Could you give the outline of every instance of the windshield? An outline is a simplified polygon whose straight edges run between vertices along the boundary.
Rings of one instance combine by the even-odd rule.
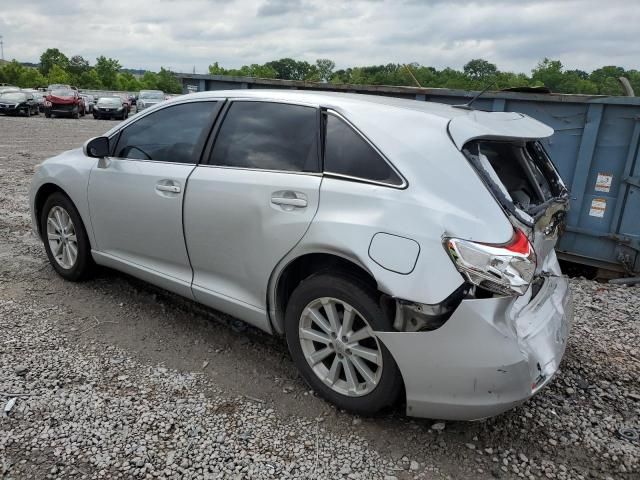
[[[164,94],[161,92],[141,92],[139,96],[140,99],[149,99],[160,100],[164,100]]]
[[[122,102],[120,98],[118,97],[103,97],[98,100],[97,104],[101,106],[120,106]]]
[[[74,91],[70,89],[56,89],[51,92],[52,95],[60,97],[68,96],[69,97],[74,96]]]
[[[15,92],[7,92],[9,93],[4,93],[0,94],[0,99],[5,100],[20,102],[25,101],[27,96],[25,93]]]

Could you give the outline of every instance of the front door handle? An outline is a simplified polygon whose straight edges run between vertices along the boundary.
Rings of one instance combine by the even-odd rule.
[[[180,186],[174,185],[157,184],[154,188],[158,191],[174,193],[179,193],[182,191],[181,190]]]

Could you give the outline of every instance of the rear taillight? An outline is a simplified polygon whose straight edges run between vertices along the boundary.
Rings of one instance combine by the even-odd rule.
[[[490,291],[504,295],[524,295],[533,279],[536,267],[536,256],[533,248],[525,234],[517,228],[512,239],[507,245],[488,244],[453,238],[446,238],[444,244],[457,269],[470,283]]]

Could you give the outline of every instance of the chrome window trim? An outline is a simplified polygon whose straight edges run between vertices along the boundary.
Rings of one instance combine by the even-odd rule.
[[[340,113],[330,108],[325,108],[324,110],[327,115],[332,115],[343,121],[358,135],[367,143],[371,146],[371,147],[402,181],[402,184],[398,185],[386,182],[382,182],[366,178],[351,176],[324,170],[324,144],[323,147],[323,155],[322,162],[323,171],[326,176],[351,181],[356,181],[362,183],[366,183],[398,189],[402,190],[407,188],[409,184],[405,177],[376,145],[367,138],[356,126]],[[326,141],[326,139],[323,130],[323,140]]]
[[[316,176],[322,177],[324,173],[320,172],[311,172],[288,170],[279,170],[258,168],[246,167],[225,166],[221,165],[216,165],[200,163],[196,167],[202,167],[223,169],[234,170],[240,170],[258,172],[278,173],[289,174],[301,175]]]

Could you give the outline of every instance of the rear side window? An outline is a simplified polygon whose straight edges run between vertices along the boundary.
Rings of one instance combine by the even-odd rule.
[[[217,137],[211,156],[210,163],[214,165],[231,167],[288,171],[318,171],[318,110],[312,107],[264,102],[248,102],[242,101],[233,103],[228,110]]]
[[[146,116],[125,128],[121,133],[117,143],[114,156],[122,158],[193,164],[197,163],[204,137],[208,131],[211,124],[212,117],[216,110],[216,102],[195,102],[176,105],[161,109]]]
[[[339,174],[366,180],[400,186],[404,182],[392,168],[368,142],[345,122],[336,116],[328,114],[326,120],[324,157],[324,172]]]

